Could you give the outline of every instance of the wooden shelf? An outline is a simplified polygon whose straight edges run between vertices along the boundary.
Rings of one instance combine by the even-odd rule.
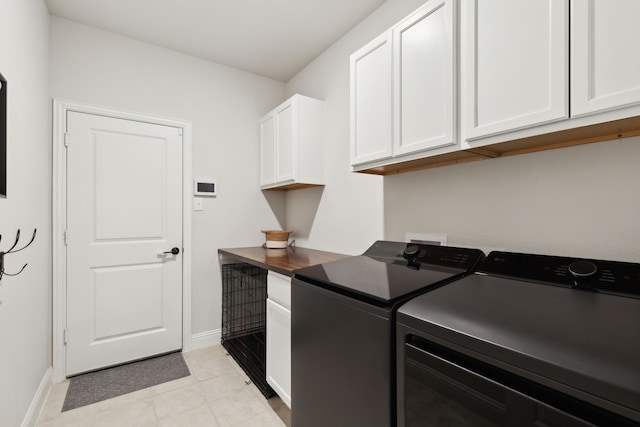
[[[458,151],[404,162],[375,167],[357,172],[381,175],[388,175],[430,168],[439,167],[485,159],[487,156],[475,153],[464,151]]]
[[[293,184],[290,184],[271,188],[267,188],[261,189],[264,191],[285,191],[294,190],[313,187],[324,186],[324,184],[312,184],[297,183]]]
[[[287,276],[292,276],[294,270],[314,265],[337,260],[348,257],[348,255],[299,247],[289,247],[281,249],[268,249],[261,247],[244,247],[240,248],[222,248],[217,250],[221,259],[233,260],[250,264],[265,269],[274,271]]]
[[[424,169],[451,165],[492,158],[502,157],[573,146],[635,136],[640,135],[640,116],[639,116],[560,131],[474,148],[419,159],[366,169],[358,172],[381,175],[387,175]]]

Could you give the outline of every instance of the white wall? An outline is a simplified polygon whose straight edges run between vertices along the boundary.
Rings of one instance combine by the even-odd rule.
[[[297,245],[350,254],[360,254],[376,240],[384,237],[384,216],[383,179],[378,176],[350,173],[349,160],[349,56],[369,41],[422,4],[424,0],[389,0],[287,83],[287,94],[299,93],[325,101],[326,125],[325,129],[327,182],[325,187],[291,191],[287,193],[287,228],[294,230]]]
[[[449,244],[484,248],[499,248],[514,251],[636,262],[640,262],[640,191],[637,187],[640,180],[640,137],[630,138],[439,168],[385,177],[385,235],[390,239],[403,240],[406,232],[431,232],[448,234]]]
[[[463,245],[488,249],[492,248],[640,262],[640,197],[637,188],[640,176],[637,160],[640,156],[640,138],[607,142],[383,177],[349,173],[349,55],[421,5],[424,1],[389,0],[381,7],[304,69],[287,84],[287,94],[300,93],[326,100],[327,184],[324,189],[308,189],[289,192],[287,196],[287,227],[296,231],[297,244],[346,253],[359,253],[375,240],[381,238],[404,241],[407,232],[448,234],[450,245]]]
[[[268,79],[62,19],[52,17],[51,26],[52,68],[52,92],[55,97],[142,113],[192,121],[193,125],[193,177],[217,178],[218,197],[204,199],[205,211],[193,213],[192,316],[192,332],[196,334],[220,329],[221,321],[221,283],[217,253],[217,248],[260,245],[264,239],[261,229],[279,227],[284,223],[284,194],[271,195],[268,201],[258,188],[258,121],[261,116],[284,99],[284,83]]]
[[[28,242],[35,227],[39,230],[36,240],[27,250],[5,257],[6,272],[15,272],[28,263],[23,273],[15,277],[3,276],[0,286],[0,426],[18,426],[23,422],[40,384],[51,363],[50,337],[51,333],[51,240],[51,154],[49,84],[48,27],[48,11],[42,1],[4,0],[0,9],[0,71],[8,81],[7,184],[8,198],[0,198],[0,250],[5,251],[13,244],[17,229],[21,229],[23,243]]]

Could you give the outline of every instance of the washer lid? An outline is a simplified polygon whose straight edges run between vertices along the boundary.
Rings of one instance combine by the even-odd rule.
[[[323,287],[332,288],[359,299],[372,300],[381,305],[388,304],[429,287],[443,284],[470,272],[484,257],[481,251],[474,249],[409,244],[399,242],[377,241],[362,255],[296,270],[294,274],[296,278]]]

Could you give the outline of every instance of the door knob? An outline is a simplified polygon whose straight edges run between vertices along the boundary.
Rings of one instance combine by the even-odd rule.
[[[179,254],[180,251],[178,247],[173,247],[170,251],[166,251],[162,253],[165,254],[171,254],[175,255]]]

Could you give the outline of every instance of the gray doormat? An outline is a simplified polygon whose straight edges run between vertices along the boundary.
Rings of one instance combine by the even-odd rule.
[[[180,351],[169,354],[76,376],[71,378],[63,407],[62,412],[80,407],[166,382],[191,375]]]

